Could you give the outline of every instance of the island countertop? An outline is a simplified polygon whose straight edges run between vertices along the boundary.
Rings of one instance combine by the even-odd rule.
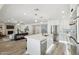
[[[34,39],[42,41],[42,40],[46,40],[46,37],[41,34],[35,34],[33,35],[29,35],[24,37],[27,38],[28,41],[28,38]]]

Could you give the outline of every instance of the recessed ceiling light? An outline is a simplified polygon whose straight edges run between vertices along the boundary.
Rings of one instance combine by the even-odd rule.
[[[23,14],[26,15],[26,13]]]
[[[37,20],[34,21],[37,22]]]
[[[19,23],[16,25],[21,25]]]
[[[65,11],[62,11],[62,13],[65,13]]]
[[[72,15],[69,16],[72,17]]]
[[[7,21],[10,22],[10,20]]]

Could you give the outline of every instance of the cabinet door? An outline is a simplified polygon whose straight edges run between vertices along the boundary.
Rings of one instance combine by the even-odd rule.
[[[47,45],[47,41],[45,40],[41,42],[41,54],[44,55],[46,54]]]
[[[31,55],[40,55],[41,54],[40,51],[40,41],[38,39],[28,38],[27,39],[27,52]]]

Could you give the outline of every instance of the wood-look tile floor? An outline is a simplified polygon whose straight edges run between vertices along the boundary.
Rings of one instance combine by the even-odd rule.
[[[0,54],[3,55],[19,55],[23,54],[26,50],[26,40],[24,38],[23,40],[13,41],[1,41],[0,44]]]

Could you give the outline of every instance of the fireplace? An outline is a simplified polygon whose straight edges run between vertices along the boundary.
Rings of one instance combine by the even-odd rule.
[[[13,31],[8,31],[8,35],[13,34]]]

